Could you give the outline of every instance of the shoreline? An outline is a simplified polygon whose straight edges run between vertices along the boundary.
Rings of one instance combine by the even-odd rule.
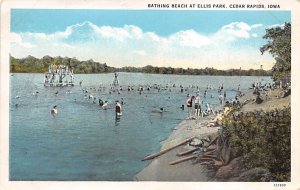
[[[129,73],[146,74],[163,75],[170,75],[187,76],[210,76],[215,77],[213,76],[228,77],[271,77],[271,75],[236,75],[216,75],[198,74],[189,74],[171,73],[157,73],[139,72],[121,71],[112,71],[110,72],[104,72],[86,73],[73,73],[77,75],[82,75],[99,74],[105,74],[122,73]],[[20,74],[44,74],[44,72],[11,72],[10,70],[9,75]]]
[[[174,165],[170,165],[169,162],[177,160],[183,158],[176,155],[177,153],[191,149],[191,146],[187,145],[183,145],[172,150],[162,155],[151,160],[148,166],[134,176],[133,180],[136,181],[213,181],[214,179],[210,177],[213,173],[206,166],[199,164],[194,164],[191,160]],[[174,128],[169,137],[165,140],[161,142],[161,149],[159,150],[164,150],[173,146],[186,139],[194,136],[201,138],[206,137],[209,135],[217,134],[219,127],[207,127],[206,124],[216,116],[212,115],[206,117],[197,119],[185,119]]]
[[[181,159],[183,157],[176,156],[177,153],[191,149],[191,146],[185,145],[176,148],[162,155],[151,160],[149,164],[142,170],[134,176],[133,181],[183,181],[187,182],[192,181],[218,181],[215,177],[216,171],[209,170],[205,165],[198,164],[194,164],[191,160],[180,163],[176,165],[170,165],[169,162]],[[207,127],[207,123],[216,116],[210,115],[203,118],[201,117],[197,119],[186,119],[177,125],[166,140],[162,141],[160,151],[171,147],[186,139],[194,136],[201,138],[216,134],[217,134],[220,127]],[[253,95],[251,90],[246,90],[244,96],[240,98],[241,102],[248,101],[241,109],[240,112],[249,112],[259,110],[269,111],[275,109],[280,109],[285,107],[290,104],[290,96],[283,98],[277,98],[278,93],[279,95],[279,90],[272,90],[272,96],[265,100],[262,104],[258,104],[254,103],[251,99]]]

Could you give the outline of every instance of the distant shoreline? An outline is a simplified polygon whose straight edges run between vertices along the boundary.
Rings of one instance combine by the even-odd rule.
[[[115,71],[115,72],[111,72],[95,73],[74,73],[77,75],[83,75],[88,74],[86,75],[95,74],[111,74],[116,72],[118,73],[129,73],[146,74],[151,74],[172,75],[177,75],[182,76],[186,75],[191,76],[222,76],[226,77],[231,76],[240,76],[242,77],[247,76],[251,76],[256,77],[254,76],[261,77],[270,77],[273,75],[209,75],[193,74],[179,74],[159,73],[153,73],[139,72],[135,72],[119,71]],[[44,72],[10,72],[10,74],[44,74]]]
[[[47,55],[39,59],[32,56],[27,56],[26,58],[22,58],[18,59],[10,55],[10,73],[43,73],[47,71],[50,65],[65,65],[74,71],[75,74],[100,74],[104,73],[125,72],[138,73],[161,74],[191,75],[201,75],[208,76],[206,75],[217,76],[272,76],[272,70],[264,70],[261,66],[261,69],[254,69],[242,70],[242,68],[236,69],[219,70],[212,67],[200,68],[174,68],[169,66],[167,67],[160,67],[149,65],[142,67],[138,67],[126,66],[119,68],[109,66],[105,63],[96,62],[91,59],[86,61],[80,61],[75,58],[61,57],[51,57]]]

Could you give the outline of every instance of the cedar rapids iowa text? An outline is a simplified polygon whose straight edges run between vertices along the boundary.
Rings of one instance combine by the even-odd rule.
[[[280,8],[280,5],[278,4],[266,4],[268,5],[262,4],[228,4],[230,5],[222,4],[148,4],[148,8],[228,8],[233,9],[252,8],[262,8],[260,9],[269,8]]]

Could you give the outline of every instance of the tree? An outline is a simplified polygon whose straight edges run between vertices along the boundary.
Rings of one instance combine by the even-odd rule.
[[[269,52],[275,59],[275,63],[272,69],[273,78],[275,81],[279,80],[284,77],[290,77],[291,67],[291,23],[285,23],[284,27],[283,28],[279,27],[277,27],[266,29],[266,33],[263,37],[263,39],[267,39],[268,40],[267,44],[266,44],[260,48],[261,53]]]

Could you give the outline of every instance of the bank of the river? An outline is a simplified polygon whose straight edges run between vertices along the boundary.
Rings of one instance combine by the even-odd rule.
[[[192,148],[186,145],[174,149],[156,158],[145,168],[134,177],[134,180],[139,181],[215,181],[214,172],[209,170],[206,166],[199,164],[193,164],[193,161],[188,161],[180,163],[176,165],[170,165],[169,162],[180,159],[176,154]],[[217,134],[219,127],[207,127],[208,122],[216,116],[211,115],[211,116],[194,120],[185,120],[179,124],[176,128],[171,134],[168,139],[162,142],[161,150],[164,150],[177,144],[185,139],[195,136],[201,138]],[[283,98],[278,98],[281,90],[277,89],[272,91],[271,95],[260,104],[256,104],[252,99],[252,93],[248,92],[241,98],[241,102],[248,102],[242,107],[241,111],[245,112],[249,112],[257,110],[261,110],[268,111],[276,109],[280,109],[286,107],[290,105],[290,96]]]
[[[178,153],[189,149],[192,147],[185,145],[174,149],[156,158],[145,168],[135,176],[134,180],[139,181],[213,181],[214,179],[210,177],[212,173],[205,166],[198,164],[192,164],[192,161],[188,161],[180,163],[176,165],[170,165],[169,162],[180,159],[181,158],[175,155]],[[202,118],[195,120],[185,120],[178,125],[171,134],[166,140],[162,142],[161,150],[164,150],[177,144],[188,138],[195,136],[196,137],[202,138],[212,134],[216,134],[218,130],[218,127],[207,127],[207,122],[211,120],[214,116],[213,115],[208,117]]]

